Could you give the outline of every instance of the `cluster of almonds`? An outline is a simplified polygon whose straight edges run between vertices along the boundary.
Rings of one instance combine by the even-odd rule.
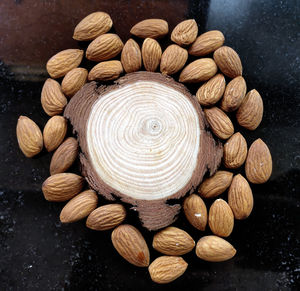
[[[99,62],[89,72],[84,68],[79,68],[84,52],[77,49],[67,49],[56,54],[47,63],[47,71],[52,78],[47,79],[42,90],[41,101],[44,111],[51,117],[45,126],[42,134],[38,126],[29,118],[20,116],[17,126],[17,136],[20,148],[27,157],[32,157],[41,152],[43,144],[48,152],[54,151],[50,166],[50,177],[43,183],[42,190],[47,201],[69,201],[61,211],[60,220],[64,223],[74,222],[87,217],[86,226],[94,230],[106,230],[114,228],[111,238],[114,246],[121,256],[134,265],[142,267],[148,266],[151,279],[158,283],[169,283],[185,272],[188,264],[180,256],[189,252],[195,247],[195,241],[187,232],[175,227],[168,227],[156,233],[153,239],[153,248],[165,255],[156,259],[149,265],[150,260],[149,249],[141,233],[133,226],[126,224],[119,225],[125,220],[126,209],[120,204],[108,204],[97,208],[98,198],[93,190],[82,191],[84,186],[84,177],[71,173],[65,173],[73,163],[78,155],[78,143],[74,137],[65,138],[67,130],[67,120],[60,115],[68,101],[66,97],[70,98],[89,80],[105,81],[117,79],[123,71],[128,73],[140,70],[143,64],[147,71],[156,71],[159,67],[162,74],[172,75],[180,71],[179,81],[185,83],[196,83],[203,82],[196,94],[200,104],[205,107],[204,112],[207,120],[214,134],[219,138],[226,141],[224,145],[223,165],[229,169],[237,169],[245,163],[246,178],[251,182],[258,184],[268,181],[272,171],[272,159],[268,147],[261,139],[255,140],[248,150],[246,141],[240,132],[235,133],[232,122],[226,113],[236,111],[236,119],[241,126],[254,131],[263,119],[263,104],[260,94],[254,89],[246,94],[246,83],[242,75],[242,65],[238,54],[231,48],[223,45],[225,36],[219,31],[210,31],[198,36],[198,24],[192,19],[179,23],[171,33],[171,40],[175,43],[168,46],[163,52],[157,39],[168,34],[168,23],[160,19],[147,19],[136,24],[130,31],[134,36],[144,39],[141,49],[136,40],[130,39],[124,44],[117,34],[108,33],[112,26],[112,21],[109,15],[103,12],[95,12],[83,19],[75,28],[73,38],[79,41],[92,41],[87,48],[85,55],[88,60]],[[196,255],[203,260],[217,262],[227,260],[233,257],[236,251],[232,245],[222,238],[230,235],[233,229],[234,219],[246,219],[253,209],[253,195],[248,182],[242,175],[220,170],[201,184],[197,194],[190,195],[184,201],[183,206],[186,217],[193,226],[201,231],[205,230],[207,223],[213,235],[201,237],[196,246]],[[228,202],[222,199],[216,199],[208,211],[202,198],[209,199],[214,198],[228,190]],[[201,57],[185,66],[189,55]],[[225,76],[232,79],[226,86]],[[109,60],[121,54],[120,60]],[[60,85],[55,79],[64,77]],[[213,53],[213,57],[202,57]]]

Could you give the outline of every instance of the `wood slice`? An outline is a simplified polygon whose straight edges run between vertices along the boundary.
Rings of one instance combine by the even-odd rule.
[[[202,180],[204,174],[208,169],[212,175],[219,166],[223,154],[222,145],[214,140],[211,133],[207,131],[207,124],[200,106],[195,97],[190,94],[186,87],[159,73],[145,72],[138,72],[129,74],[117,80],[115,85],[97,87],[96,82],[88,83],[74,96],[66,107],[64,115],[69,119],[78,138],[81,150],[80,159],[82,167],[82,172],[92,189],[112,201],[118,196],[123,202],[133,205],[133,209],[138,211],[140,219],[144,226],[150,230],[156,230],[171,224],[175,219],[181,207],[178,203],[169,206],[168,200],[182,197],[196,188]]]

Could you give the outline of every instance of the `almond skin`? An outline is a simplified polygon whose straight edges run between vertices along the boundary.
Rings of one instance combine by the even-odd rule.
[[[200,35],[190,47],[189,50],[189,54],[195,56],[204,56],[213,52],[224,44],[225,39],[223,33],[220,31],[216,30],[212,30],[204,33]]]
[[[130,263],[136,266],[141,267],[145,267],[149,266],[150,256],[148,247],[145,240],[140,232],[134,227],[128,224],[124,224],[119,226],[113,230],[111,238],[113,245],[120,255],[126,260]]]
[[[43,147],[43,137],[40,129],[36,123],[32,120],[29,118],[25,116],[20,116],[17,123],[16,132],[18,143],[21,150],[24,154],[26,157],[30,158],[36,155],[42,151]]]
[[[69,137],[60,145],[54,153],[51,160],[50,167],[50,174],[53,175],[58,173],[62,173],[69,169],[72,165],[76,159],[78,155],[78,144],[75,138],[71,137]]]
[[[254,89],[250,91],[249,91],[243,101],[236,114],[236,117],[239,124],[245,128],[249,130],[254,130],[258,127],[262,120],[263,114],[263,102],[261,97],[259,93]]]
[[[225,80],[224,76],[221,74],[217,74],[212,78],[201,86],[198,90],[196,94],[196,96],[200,104],[204,106],[209,106],[213,105],[219,101],[222,97],[225,90],[226,83]]]
[[[202,231],[205,231],[206,226],[207,222],[207,210],[206,206],[204,202],[198,195],[194,194],[192,194],[185,199],[183,205],[184,212],[187,219],[194,227]]]
[[[201,196],[201,197],[208,198],[213,198],[223,193],[230,186],[232,179],[233,175],[231,172],[225,171],[217,171],[214,175],[204,180],[200,186],[198,190],[198,191]]]
[[[45,82],[42,89],[41,98],[41,103],[44,110],[47,115],[52,116],[62,113],[67,103],[67,99],[62,92],[60,84],[56,81],[52,79],[48,78]]]
[[[88,75],[88,80],[91,81],[93,80],[104,81],[114,80],[118,78],[123,71],[123,68],[121,62],[116,60],[112,60],[114,61],[108,61],[102,62],[98,64],[92,68]]]
[[[168,24],[165,20],[161,19],[147,19],[142,21],[141,21],[136,24],[131,28],[130,33],[138,37],[143,38],[152,38],[154,39],[159,38],[164,36],[168,33],[169,27],[168,29]]]
[[[162,256],[155,259],[148,268],[150,276],[152,280],[153,281],[159,284],[164,284],[169,283],[180,277],[186,270],[188,266],[188,265],[184,260],[183,258],[175,256]]]
[[[164,254],[169,255],[173,255],[177,256],[185,254],[191,251],[195,247],[195,242],[191,236],[186,232],[176,227],[171,226],[164,229],[155,234],[154,236],[152,245],[154,249]]]
[[[217,236],[211,235],[209,236],[205,236],[201,238],[198,242],[196,246],[196,254],[200,259],[211,262],[220,262],[228,260],[235,256],[236,252],[236,249],[228,242],[222,238],[221,238]]]
[[[241,220],[239,219],[244,219],[248,217],[251,213],[253,208],[253,198],[252,191],[249,184],[245,178],[241,175],[239,174],[235,176],[234,177],[228,191],[228,203],[232,210],[235,218]]]
[[[84,218],[90,214],[97,206],[98,201],[98,197],[95,191],[91,190],[86,190],[73,198],[68,202],[62,210],[60,214],[60,221],[63,223],[70,223],[78,221]]]
[[[141,51],[139,46],[133,39],[129,39],[125,44],[122,51],[121,56],[121,62],[126,73],[134,72],[140,70],[142,63]]]
[[[109,33],[101,35],[91,42],[88,47],[86,51],[86,58],[89,60],[98,62],[108,60],[113,58],[119,54],[122,50],[124,45],[122,41],[118,35],[116,34]]]
[[[75,49],[66,49],[56,54],[49,59],[46,65],[46,68],[49,75],[54,79],[62,77],[68,72],[77,67],[78,67],[82,60],[83,56],[83,50]]]
[[[261,184],[266,182],[270,178],[272,171],[272,158],[269,149],[265,143],[260,139],[256,139],[252,144],[249,149],[248,154],[246,161],[245,168],[246,176],[249,181],[255,184]]]
[[[188,54],[187,50],[184,49],[177,45],[173,44],[173,45],[168,46],[162,55],[161,60],[160,66],[160,70],[163,74],[170,75],[174,74],[183,68],[188,58]]]
[[[226,168],[235,169],[241,166],[245,162],[247,155],[247,144],[245,138],[238,132],[233,135],[230,138],[225,144],[223,148],[223,162]]]
[[[59,202],[66,201],[72,198],[79,193],[80,193],[84,185],[84,178],[78,175],[71,173],[60,173],[51,176],[46,179],[42,185],[42,189],[45,199],[49,201]]]
[[[184,68],[179,77],[179,81],[185,83],[196,83],[204,81],[206,81],[215,75],[217,71],[217,67],[213,59],[209,58],[203,58],[195,61],[189,64]]]
[[[77,68],[73,69],[67,73],[62,81],[61,88],[64,94],[70,97],[71,97],[76,94],[75,93],[79,91],[86,82],[87,81],[88,71],[84,68]]]
[[[218,199],[214,201],[214,202],[211,206],[209,212],[209,219],[208,217],[209,226],[211,230],[215,235],[223,237],[228,237],[231,233],[233,229],[234,223],[234,216],[232,211],[230,207],[227,203],[227,202],[222,199]]]
[[[150,38],[146,38],[143,43],[142,48],[142,53],[143,63],[146,70],[151,72],[155,72],[160,63],[162,55],[162,51],[160,46],[158,42],[154,39]]]
[[[126,216],[126,211],[123,205],[119,204],[107,204],[96,209],[89,215],[86,222],[86,226],[91,229],[99,231],[102,231],[114,228],[123,222]]]
[[[53,117],[49,119],[45,126],[43,131],[44,145],[48,152],[50,152],[54,150],[61,144],[65,137],[67,130],[67,121],[64,117],[60,116],[53,116]]]
[[[230,119],[222,110],[217,107],[211,107],[213,108],[204,109],[205,116],[214,134],[219,138],[224,140],[229,138],[234,132],[234,128],[232,123]]]
[[[95,12],[90,14],[81,20],[77,25],[74,30],[73,37],[73,39],[80,41],[87,41],[92,40],[101,35],[107,32],[111,29],[113,23],[111,18],[107,13],[103,12]]]
[[[173,30],[171,36],[171,40],[181,46],[185,46],[190,44],[194,42],[198,34],[198,27],[196,21],[193,19],[189,19],[179,23]]]

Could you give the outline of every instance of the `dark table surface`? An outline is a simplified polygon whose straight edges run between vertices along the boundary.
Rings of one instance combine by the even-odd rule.
[[[179,290],[294,290],[300,287],[299,234],[300,132],[300,1],[246,0],[174,1],[15,1],[0,1],[0,162],[0,290],[152,290],[156,289]],[[110,232],[95,232],[86,228],[83,221],[69,225],[62,225],[58,218],[63,205],[59,203],[50,203],[44,200],[41,190],[41,183],[48,177],[51,154],[43,152],[36,158],[26,159],[18,148],[15,133],[16,123],[19,115],[25,115],[35,120],[42,129],[48,118],[40,107],[40,92],[46,76],[44,65],[48,58],[61,49],[79,46],[71,37],[74,26],[82,17],[96,10],[106,11],[112,15],[117,33],[125,40],[129,37],[130,27],[143,18],[165,18],[170,24],[170,31],[181,19],[196,18],[200,32],[215,29],[221,30],[226,38],[226,44],[236,49],[242,59],[248,90],[256,88],[263,97],[265,109],[263,122],[255,132],[245,132],[248,144],[260,136],[268,145],[273,156],[273,173],[268,183],[252,187],[255,201],[254,209],[249,219],[236,222],[234,230],[229,240],[239,251],[234,259],[221,263],[209,263],[199,260],[193,252],[184,256],[190,267],[183,276],[169,285],[159,286],[151,281],[146,268],[136,268],[121,258],[113,248],[110,239]],[[176,225],[187,229],[197,241],[202,235],[190,227],[181,214]],[[139,226],[149,244],[153,236]],[[128,221],[138,225],[138,219],[132,214]],[[152,260],[158,253],[152,251]]]

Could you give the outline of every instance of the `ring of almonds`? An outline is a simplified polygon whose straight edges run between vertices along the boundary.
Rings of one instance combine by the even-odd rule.
[[[135,38],[143,41],[141,47],[136,40],[130,39],[124,44],[117,34],[109,33],[113,23],[110,16],[103,12],[95,12],[84,18],[75,28],[73,38],[78,41],[91,41],[85,53],[86,58],[97,63],[89,72],[80,66],[85,52],[79,49],[68,49],[55,54],[47,63],[47,70],[50,76],[44,84],[41,95],[41,101],[44,111],[51,117],[46,124],[42,133],[37,124],[26,116],[20,116],[17,125],[17,137],[20,148],[26,157],[32,157],[40,153],[44,146],[48,152],[54,151],[50,166],[50,177],[43,183],[42,190],[46,199],[50,201],[68,201],[61,211],[60,217],[61,223],[70,223],[86,218],[86,227],[98,231],[113,229],[111,239],[114,247],[121,256],[130,263],[140,267],[147,267],[152,280],[158,283],[167,283],[176,279],[186,271],[188,264],[181,256],[193,250],[200,259],[212,262],[218,262],[231,259],[236,253],[236,249],[225,240],[232,232],[235,219],[242,220],[249,216],[253,207],[253,196],[249,183],[260,184],[268,180],[272,171],[272,158],[267,145],[260,139],[255,140],[248,149],[247,143],[241,132],[234,132],[234,127],[228,113],[235,118],[240,126],[252,131],[259,127],[263,114],[263,102],[259,93],[254,89],[247,92],[246,82],[242,76],[242,66],[239,56],[234,49],[224,45],[225,38],[221,31],[214,30],[198,35],[198,26],[194,19],[185,20],[177,25],[171,33],[171,44],[163,52],[158,39],[168,35],[169,30],[167,22],[161,19],[148,19],[140,22],[133,26],[130,32]],[[204,111],[206,119],[214,135],[223,141],[223,165],[229,170],[219,170],[211,177],[204,179],[196,193],[187,196],[182,205],[186,218],[192,226],[199,230],[199,235],[208,227],[213,235],[201,236],[196,245],[193,239],[185,230],[170,226],[155,233],[153,239],[152,247],[163,255],[150,262],[150,252],[146,242],[139,230],[132,225],[124,224],[127,212],[121,203],[108,204],[98,207],[98,196],[94,190],[84,190],[84,177],[67,172],[77,158],[79,152],[77,140],[73,137],[66,137],[67,129],[67,120],[61,115],[70,98],[87,82],[94,80],[103,82],[117,79],[123,73],[137,72],[143,68],[147,71],[154,72],[160,70],[161,74],[179,76],[178,81],[182,83],[200,83],[196,96]],[[246,177],[239,174],[234,175],[230,170],[239,168],[244,165]],[[209,199],[215,199],[207,212],[205,201]],[[217,197],[228,189],[227,201]],[[54,79],[63,77],[61,84]],[[188,62],[189,56],[196,60]]]

